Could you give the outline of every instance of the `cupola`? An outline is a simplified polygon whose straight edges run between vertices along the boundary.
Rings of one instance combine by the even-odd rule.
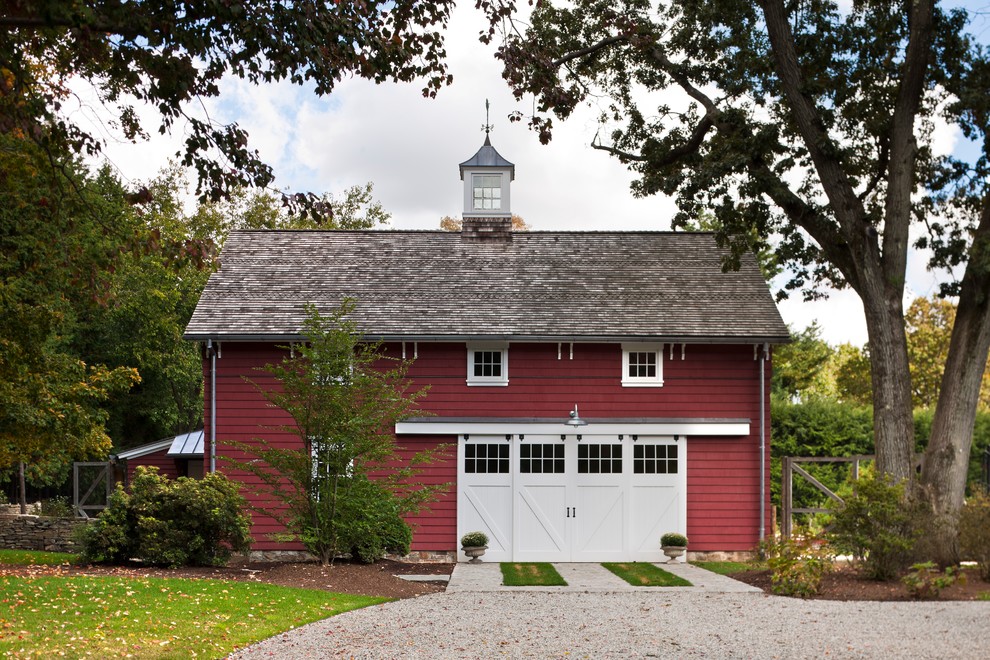
[[[464,183],[464,204],[463,219],[474,218],[511,218],[510,195],[510,184],[514,177],[514,164],[508,161],[499,154],[492,145],[486,129],[486,137],[483,145],[474,156],[459,165],[461,179]]]

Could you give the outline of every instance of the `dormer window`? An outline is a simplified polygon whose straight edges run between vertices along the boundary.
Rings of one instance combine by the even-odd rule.
[[[478,211],[485,210],[501,210],[502,206],[502,178],[500,174],[476,174],[472,176],[473,188],[473,209]]]
[[[622,377],[621,381],[623,386],[658,387],[663,386],[663,365],[662,361],[663,345],[659,343],[622,343]]]
[[[467,345],[467,385],[479,385],[504,386],[508,384],[508,345],[504,343],[471,343]]]

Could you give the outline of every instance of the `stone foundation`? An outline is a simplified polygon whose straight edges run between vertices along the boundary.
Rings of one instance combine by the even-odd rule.
[[[36,550],[55,552],[77,552],[79,548],[73,540],[75,529],[88,523],[84,519],[59,519],[28,515],[22,516],[0,515],[0,547],[7,549]]]
[[[250,561],[264,563],[295,562],[307,562],[316,561],[316,557],[306,551],[276,550],[250,551],[247,557]],[[407,555],[399,555],[389,554],[384,558],[396,561],[411,563],[451,563],[456,562],[456,551],[414,551]]]
[[[311,562],[316,560],[315,556],[305,551],[299,550],[267,550],[265,551],[250,551],[248,554],[248,559],[253,562],[268,563]]]
[[[755,551],[706,551],[694,552],[688,551],[687,556],[687,562],[710,561],[722,561],[749,562],[757,559]]]
[[[396,555],[390,554],[386,555],[387,559],[403,562],[412,563],[455,563],[457,559],[456,551],[414,551],[406,555]]]

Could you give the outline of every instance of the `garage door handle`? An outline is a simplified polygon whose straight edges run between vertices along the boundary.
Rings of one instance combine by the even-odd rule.
[[[566,517],[569,518],[573,517],[576,518],[576,507],[566,507]]]

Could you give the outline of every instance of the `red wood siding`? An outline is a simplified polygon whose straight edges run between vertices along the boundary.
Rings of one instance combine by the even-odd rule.
[[[153,466],[158,468],[161,474],[170,478],[174,479],[181,475],[175,458],[167,457],[168,447],[156,452],[138,457],[127,459],[127,483],[129,484],[133,478],[136,468],[140,466]]]
[[[745,418],[754,417],[758,411],[757,368],[752,346],[691,345],[686,347],[685,360],[680,360],[680,345],[675,346],[675,358],[670,360],[669,347],[664,356],[664,387],[622,387],[621,382],[621,347],[616,344],[574,344],[574,360],[569,359],[568,343],[561,347],[561,360],[557,360],[557,344],[511,344],[509,351],[509,386],[467,386],[466,381],[466,350],[464,344],[419,343],[418,358],[410,371],[410,378],[431,385],[430,393],[423,401],[423,408],[441,416],[565,417],[577,402],[583,417],[640,417],[644,416]],[[388,346],[392,355],[399,355],[398,346]],[[412,348],[407,342],[407,355],[411,356]]]
[[[426,485],[450,484],[447,492],[417,514],[406,517],[413,530],[413,542],[410,550],[418,551],[455,549],[457,544],[456,511],[457,439],[453,437],[404,436],[400,440],[401,444],[396,451],[400,460],[407,461],[415,454],[423,451],[436,450],[440,459],[425,467],[415,480]]]
[[[225,343],[220,346],[216,367],[216,408],[217,412],[216,469],[244,485],[242,492],[252,506],[264,510],[277,510],[279,503],[268,499],[253,490],[262,485],[255,477],[237,465],[256,458],[233,446],[233,443],[249,443],[261,436],[275,447],[299,447],[300,443],[298,436],[278,429],[279,426],[291,424],[292,420],[287,413],[270,405],[259,393],[256,385],[269,390],[277,385],[269,374],[259,370],[263,365],[280,361],[285,352],[272,345]],[[303,550],[302,544],[275,541],[271,535],[284,531],[284,527],[271,517],[257,511],[252,511],[253,550]],[[213,421],[210,417],[210,366],[208,358],[205,362],[206,379],[205,384],[205,461],[208,469],[211,432]]]
[[[563,417],[578,403],[582,417],[636,418],[640,417],[750,419],[751,435],[745,438],[688,438],[688,532],[693,550],[750,550],[757,544],[759,532],[759,413],[758,368],[752,345],[687,345],[681,360],[681,345],[667,346],[663,358],[664,387],[621,387],[621,347],[617,344],[574,344],[572,360],[568,343],[558,344],[510,344],[508,360],[509,386],[468,386],[466,382],[467,356],[465,344],[420,342],[416,347],[419,356],[408,373],[417,384],[430,385],[429,394],[420,401],[423,409],[439,416],[506,417]],[[223,343],[217,365],[218,456],[242,461],[248,458],[230,446],[230,441],[248,441],[261,435],[278,446],[299,445],[295,435],[263,429],[291,422],[283,412],[270,407],[244,377],[270,387],[270,377],[256,368],[281,358],[281,352],[271,345],[252,343]],[[428,512],[409,519],[415,525],[414,550],[456,550],[456,493],[454,489]],[[281,528],[272,519],[256,514],[254,520],[255,550],[290,548],[267,537]],[[443,442],[444,438],[399,437],[400,452],[411,452]],[[453,458],[427,473],[436,482],[454,481],[457,471]],[[218,468],[251,486],[250,477],[230,463],[218,459]],[[206,378],[206,429],[209,437],[209,360],[203,365]],[[766,394],[767,458],[769,462],[769,398]],[[391,356],[401,356],[401,344],[391,344],[385,347]],[[769,470],[768,466],[765,508],[769,525]],[[406,355],[413,357],[413,343],[406,342]],[[245,493],[256,504],[258,496]],[[765,390],[769,393],[768,365]]]

